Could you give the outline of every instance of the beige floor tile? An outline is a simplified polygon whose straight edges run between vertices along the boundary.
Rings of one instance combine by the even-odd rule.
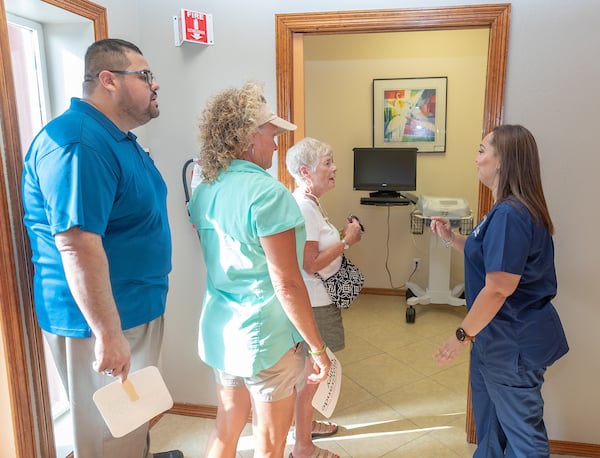
[[[416,305],[416,323],[405,323],[406,304],[403,297],[389,296],[361,295],[350,308],[342,312],[346,334],[346,348],[336,354],[342,366],[343,380],[340,398],[331,420],[339,424],[338,435],[316,441],[317,445],[338,454],[344,458],[426,458],[431,457],[454,458],[471,457],[476,447],[466,443],[465,418],[468,372],[468,351],[463,352],[450,366],[437,366],[431,355],[454,331],[465,316],[465,308],[436,304]],[[207,439],[215,420],[165,414],[151,430],[152,451],[181,449],[187,458],[202,458]],[[252,427],[248,424],[238,444],[237,458],[253,458]],[[290,433],[284,458],[288,458],[293,446],[293,437]]]
[[[186,458],[199,458],[203,457],[206,440],[214,424],[214,420],[183,416],[166,414],[151,428],[151,452],[157,452],[178,449],[183,452]]]
[[[464,361],[455,363],[449,366],[445,366],[444,370],[431,375],[430,379],[450,389],[460,396],[466,398],[468,390],[468,377],[469,365],[468,361]]]
[[[461,457],[472,457],[477,445],[466,443],[466,415],[459,415],[447,423],[447,428],[433,431],[430,433],[430,437],[434,438]]]
[[[338,443],[347,453],[342,456],[361,457],[376,457],[383,456],[402,445],[417,439],[426,434],[412,422],[404,418],[376,397],[368,401],[355,405],[342,411],[337,412],[334,419],[339,426],[339,432],[327,440]]]
[[[416,318],[414,323],[406,325],[413,327],[416,334],[429,338],[437,338],[441,335],[440,343],[452,334],[460,324],[466,314],[466,307],[456,307],[443,304],[427,304],[425,305],[416,305]]]
[[[373,356],[381,353],[381,349],[380,349],[368,342],[368,341],[352,331],[345,329],[345,348],[342,350],[337,352],[336,355],[343,367],[347,364],[361,361]]]
[[[396,449],[387,454],[382,456],[382,458],[412,458],[416,457],[423,458],[438,458],[442,457],[447,458],[454,458],[465,455],[459,455],[454,451],[438,441],[429,435],[425,435],[425,436]]]
[[[418,382],[406,385],[400,388],[382,395],[378,397],[383,402],[391,407],[404,417],[421,427],[445,427],[459,415],[464,415],[466,410],[466,393],[460,395],[430,379],[423,379]]]
[[[430,376],[444,371],[444,369],[436,365],[432,356],[439,346],[427,339],[421,339],[405,346],[389,352],[391,356],[398,360],[425,376]]]
[[[415,328],[405,323],[391,320],[384,323],[364,329],[362,337],[382,351],[389,352],[407,345],[422,337],[414,332]]]
[[[405,364],[395,359],[386,353],[383,353],[359,362],[344,366],[342,368],[344,374],[373,395],[380,395],[388,392],[423,378],[423,375],[419,373]]]
[[[340,411],[357,404],[371,399],[375,396],[370,393],[364,388],[362,387],[353,380],[347,376],[343,375],[340,395],[336,407],[336,411]],[[342,367],[342,373],[343,371],[343,365]]]

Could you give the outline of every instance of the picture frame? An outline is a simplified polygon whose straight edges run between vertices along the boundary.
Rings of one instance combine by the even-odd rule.
[[[446,151],[446,127],[447,77],[427,77],[423,78],[405,78],[373,79],[373,147],[417,147],[419,153],[441,153]]]

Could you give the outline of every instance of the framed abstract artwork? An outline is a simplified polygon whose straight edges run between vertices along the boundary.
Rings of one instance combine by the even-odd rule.
[[[446,117],[447,77],[430,77],[426,78],[373,79],[373,147],[417,147],[420,154],[424,152],[437,153],[446,152]]]

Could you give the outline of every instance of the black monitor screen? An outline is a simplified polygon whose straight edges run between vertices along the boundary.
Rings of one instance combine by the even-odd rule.
[[[417,148],[354,148],[354,165],[353,190],[378,191],[383,192],[416,191],[416,178]]]

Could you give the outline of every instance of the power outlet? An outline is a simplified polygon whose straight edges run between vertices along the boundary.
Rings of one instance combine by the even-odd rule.
[[[417,270],[419,266],[421,261],[420,258],[413,258],[412,263],[412,270],[415,271]]]

